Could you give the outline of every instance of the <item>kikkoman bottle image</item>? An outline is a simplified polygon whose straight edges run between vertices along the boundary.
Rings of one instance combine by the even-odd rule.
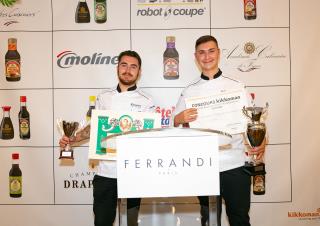
[[[6,80],[11,82],[12,81],[19,81],[21,78],[21,58],[19,53],[17,50],[17,39],[15,38],[9,38],[8,41],[8,50],[5,56],[5,72]]]
[[[12,153],[12,167],[9,172],[9,191],[10,197],[14,198],[18,198],[22,196],[22,172],[19,166],[19,153]]]
[[[90,13],[86,0],[79,0],[76,10],[75,17],[75,22],[78,23],[89,23],[90,21]]]
[[[256,0],[244,0],[244,18],[247,20],[251,20],[256,19],[257,15]]]
[[[107,19],[107,5],[106,0],[94,0],[94,16],[96,23],[105,23]]]
[[[24,140],[26,139],[30,139],[30,115],[27,109],[26,103],[27,99],[26,96],[20,96],[20,111],[18,116],[19,120],[19,134],[20,138]]]
[[[179,56],[178,52],[175,47],[175,37],[173,36],[167,36],[166,39],[167,47],[163,55],[163,75],[165,79],[171,79],[169,80],[178,79],[179,77]]]
[[[6,140],[13,139],[14,137],[14,129],[10,116],[10,111],[11,107],[9,106],[4,106],[2,107],[3,111],[3,116],[0,127],[0,139]]]

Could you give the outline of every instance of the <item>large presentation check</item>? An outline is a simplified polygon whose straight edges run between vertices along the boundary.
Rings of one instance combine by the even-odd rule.
[[[213,95],[207,96],[202,96],[187,98],[185,100],[187,108],[196,108],[198,111],[198,118],[193,122],[189,123],[190,127],[195,128],[206,128],[210,129],[219,130],[231,134],[235,134],[245,132],[247,123],[247,120],[242,112],[242,108],[248,105],[247,95],[244,89],[240,89],[227,92],[224,92]]]

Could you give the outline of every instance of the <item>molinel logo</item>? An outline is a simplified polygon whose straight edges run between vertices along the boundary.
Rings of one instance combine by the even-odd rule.
[[[102,53],[94,53],[90,55],[79,56],[79,55],[72,51],[63,51],[57,55],[57,65],[61,68],[69,68],[76,65],[76,66],[81,65],[85,66],[86,65],[107,65],[111,64],[116,65],[118,62],[118,56],[103,56]]]

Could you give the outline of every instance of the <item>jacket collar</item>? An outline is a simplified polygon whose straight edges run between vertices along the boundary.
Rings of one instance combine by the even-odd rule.
[[[215,79],[221,76],[222,75],[222,71],[219,69],[217,73],[213,76],[213,79]],[[205,75],[202,73],[201,75],[201,79],[205,80],[209,80],[209,77]]]
[[[128,88],[127,91],[133,91],[137,89],[136,83],[134,86]],[[121,90],[119,84],[117,86],[117,90],[120,94],[121,92]]]

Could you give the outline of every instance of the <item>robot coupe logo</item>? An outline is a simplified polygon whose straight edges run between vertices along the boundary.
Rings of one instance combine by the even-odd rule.
[[[71,51],[63,51],[57,55],[57,65],[61,68],[69,68],[75,65],[107,65],[111,64],[116,65],[118,62],[118,56],[103,56],[102,53],[93,53],[90,57],[89,55],[81,56],[80,56],[75,53]]]
[[[164,18],[166,20],[173,16],[188,16],[186,17],[203,16],[207,8],[202,5],[204,5],[203,0],[147,0],[138,0],[137,6],[138,6],[136,15],[146,17],[155,17],[159,16]]]

